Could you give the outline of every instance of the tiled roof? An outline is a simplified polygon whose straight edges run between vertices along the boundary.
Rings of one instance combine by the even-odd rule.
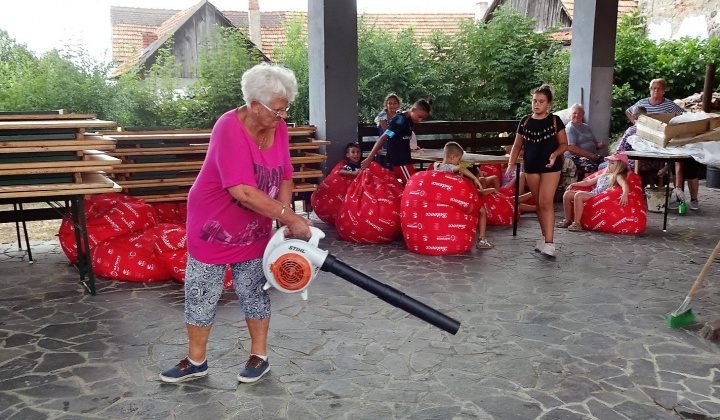
[[[125,62],[131,57],[138,57],[142,47],[142,34],[149,32],[155,33],[157,26],[140,25],[123,23],[113,25],[113,39],[112,52],[114,60],[118,62]]]
[[[180,10],[159,9],[139,8],[127,7],[111,6],[110,10],[111,16],[111,23],[114,27],[117,24],[123,24],[142,25],[158,27],[159,26],[168,19],[180,11]]]
[[[261,49],[264,54],[272,59],[275,46],[280,45],[286,42],[284,26],[287,23],[292,21],[297,18],[302,19],[307,25],[307,17],[305,12],[275,11],[270,12],[261,12],[261,38],[262,42]],[[245,33],[248,34],[248,15],[247,11],[223,11],[222,13],[238,28]]]
[[[626,14],[638,9],[638,0],[618,0],[618,14],[622,15]],[[574,8],[575,0],[561,0],[563,4],[567,10],[571,18],[574,16]]]
[[[199,3],[188,8],[177,12],[167,19],[158,27],[154,31],[157,35],[157,41],[150,45],[156,49],[158,46],[162,45],[177,27],[186,21],[188,17],[194,13],[208,1],[204,0]],[[142,32],[139,32],[140,43],[137,43],[135,50],[126,55],[122,63],[115,72],[115,76],[132,68],[142,62],[150,56],[150,53],[141,54],[143,49],[142,40]],[[125,24],[121,26],[126,30],[133,27]],[[130,40],[133,36],[126,33],[122,34]],[[115,40],[113,40],[113,50],[115,50]],[[150,9],[154,11],[159,9]]]
[[[430,37],[435,31],[439,31],[445,35],[452,36],[456,35],[460,29],[460,22],[466,21],[471,22],[475,21],[475,13],[465,13],[463,14],[366,14],[361,15],[365,22],[378,28],[385,29],[393,35],[395,35],[407,28],[412,27],[416,37],[421,39]],[[430,47],[424,44],[423,47]]]

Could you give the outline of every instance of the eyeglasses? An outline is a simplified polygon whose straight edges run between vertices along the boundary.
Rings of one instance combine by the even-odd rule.
[[[289,104],[284,108],[279,111],[276,111],[272,109],[263,103],[259,101],[257,102],[259,103],[269,111],[279,118],[282,118],[282,113],[284,112],[286,116],[290,108]]]

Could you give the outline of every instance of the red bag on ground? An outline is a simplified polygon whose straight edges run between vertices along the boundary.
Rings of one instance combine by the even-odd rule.
[[[88,238],[92,250],[99,243],[108,238],[127,233],[139,231],[149,227],[157,225],[158,221],[154,208],[143,200],[123,194],[115,193],[95,195],[84,201],[84,205]],[[70,215],[62,221],[58,234],[61,247],[68,258],[75,265],[78,261],[74,227]]]
[[[620,205],[618,200],[622,194],[622,189],[619,185],[608,189],[593,197],[585,203],[581,220],[581,224],[584,229],[611,233],[630,234],[642,233],[645,229],[647,222],[647,210],[642,187],[642,182],[640,176],[633,172],[629,172],[627,178],[629,186],[628,201],[627,205]],[[599,171],[587,177],[589,179],[599,176],[603,171]]]
[[[187,251],[183,249],[184,250],[164,252],[157,255],[158,259],[163,263],[170,273],[173,278],[184,284],[187,262]],[[227,289],[229,288],[233,288],[233,283],[232,274],[229,265],[228,265],[223,287]]]
[[[500,164],[484,164],[480,166],[480,171],[482,176],[486,177],[493,176],[497,176],[500,181],[502,181],[502,170]]]
[[[187,263],[187,252],[186,248],[181,250],[164,252],[157,255],[158,260],[162,263],[167,270],[174,279],[184,283],[185,279],[185,274]]]
[[[187,219],[187,202],[158,202],[151,204],[154,208],[158,217],[158,223],[174,223],[184,225]]]
[[[162,235],[169,231],[175,231],[179,228],[184,230],[184,228],[170,224],[161,224],[141,232],[132,232],[107,239],[96,246],[93,255],[93,271],[97,275],[112,279],[140,282],[147,282],[169,280],[174,277],[158,256],[160,248],[175,248],[179,244],[160,244]]]
[[[343,176],[339,174],[339,170],[345,165],[346,160],[341,160],[318,186],[316,191],[311,195],[311,205],[316,215],[324,222],[332,226],[336,224],[337,217],[341,206],[345,199],[345,195],[349,186],[355,178],[350,176]]]
[[[477,229],[479,204],[477,190],[470,180],[451,173],[430,170],[414,174],[410,179],[403,193],[401,204],[401,214],[402,230],[406,245],[412,252],[428,255],[442,255],[463,253],[471,249]]]
[[[385,243],[395,240],[401,233],[400,218],[400,200],[403,191],[403,187],[394,174],[375,162],[371,162],[369,168],[362,171],[353,181],[348,190],[343,203],[340,208],[336,222],[336,229],[340,238],[347,241],[359,243]]]
[[[514,203],[514,195],[510,197],[504,194],[497,193],[493,193],[488,195],[479,197],[480,204],[485,206],[487,214],[487,226],[509,226],[513,224],[513,212],[515,208]]]

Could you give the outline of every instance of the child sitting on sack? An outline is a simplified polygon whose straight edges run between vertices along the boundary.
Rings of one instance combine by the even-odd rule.
[[[495,188],[484,188],[482,181],[466,168],[459,165],[461,159],[464,153],[462,147],[456,142],[448,142],[444,147],[444,155],[442,163],[436,166],[435,170],[443,172],[455,173],[470,179],[477,185],[479,193],[483,195],[488,195],[497,191]],[[485,238],[487,219],[487,213],[484,206],[480,206],[479,212],[477,248],[482,249],[489,249],[495,246]]]

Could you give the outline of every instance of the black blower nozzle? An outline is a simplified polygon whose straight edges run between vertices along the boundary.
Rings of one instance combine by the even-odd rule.
[[[375,295],[384,301],[454,335],[459,330],[460,322],[408,296],[404,293],[390,286],[376,280],[358,271],[329,254],[328,254],[320,270],[332,273]]]

